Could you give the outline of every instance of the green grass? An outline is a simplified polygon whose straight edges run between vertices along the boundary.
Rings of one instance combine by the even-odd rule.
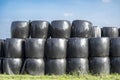
[[[113,74],[109,75],[64,75],[58,76],[52,75],[38,76],[24,75],[0,75],[0,80],[120,80],[120,74]]]

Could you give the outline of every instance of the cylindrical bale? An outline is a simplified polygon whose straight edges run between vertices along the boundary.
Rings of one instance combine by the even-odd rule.
[[[88,39],[86,38],[70,38],[69,40],[68,38],[67,47],[67,57],[70,58],[87,58],[88,56]]]
[[[119,33],[119,38],[120,36],[120,28],[118,29]]]
[[[110,60],[110,66],[111,68],[110,69],[111,73],[120,73],[120,57],[111,57]]]
[[[84,20],[74,20],[72,24],[71,32],[71,36],[74,37],[92,37],[92,23],[88,21]]]
[[[50,38],[52,39],[48,39],[46,43],[46,47],[44,48],[46,48],[45,53],[46,58],[55,59],[65,58],[66,57],[67,45],[67,40],[66,39],[58,38]]]
[[[22,59],[18,58],[4,58],[3,61],[3,73],[8,74],[20,74],[21,69],[22,65]]]
[[[51,22],[50,33],[51,33],[51,37],[54,38],[69,38],[71,33],[71,23],[69,21],[65,20],[55,20]]]
[[[101,37],[101,28],[97,26],[93,26],[93,37]]]
[[[5,57],[8,58],[20,58],[24,57],[24,48],[23,50],[24,46],[24,39],[19,39],[13,38],[11,39],[9,38],[5,40]]]
[[[102,37],[118,37],[119,36],[119,32],[117,27],[103,27],[102,30]]]
[[[66,72],[66,60],[64,59],[47,59],[45,63],[45,73],[48,74],[61,75],[65,74]]]
[[[44,51],[45,39],[40,38],[42,39],[38,38],[32,38],[30,39],[26,39],[25,44],[25,57],[28,58],[43,58],[44,56]]]
[[[31,37],[34,38],[45,38],[46,39],[49,35],[48,36],[49,33],[48,32],[50,24],[49,22],[45,21],[37,20],[39,21],[32,21],[31,24]]]
[[[0,56],[1,58],[4,57],[4,40],[0,39]]]
[[[74,73],[81,74],[87,74],[89,72],[88,59],[86,58],[68,58],[67,61],[67,65],[66,70],[67,68],[67,73],[74,74]]]
[[[3,69],[2,64],[3,66],[2,60],[4,59],[0,59],[0,74],[3,73]]]
[[[14,38],[28,38],[29,36],[29,22],[25,21],[13,21],[11,25],[11,37]]]
[[[120,57],[120,38],[111,38],[110,41],[110,56],[113,57]]]
[[[89,59],[89,67],[90,73],[95,74],[109,74],[110,72],[110,62],[108,57],[93,57]]]
[[[45,69],[45,64],[43,59],[32,59],[28,58],[30,59],[26,59],[23,66],[21,73],[33,75],[44,75]]]
[[[89,55],[93,57],[105,57],[109,56],[109,38],[104,37],[102,38],[89,38]]]

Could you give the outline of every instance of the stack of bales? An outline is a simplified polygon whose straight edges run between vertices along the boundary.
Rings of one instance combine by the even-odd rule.
[[[86,38],[92,37],[92,23],[88,21],[82,20],[75,20],[74,22],[73,20],[71,31],[71,37],[72,38],[68,39],[67,52],[67,73],[72,73],[85,74],[89,72],[88,57],[88,52],[89,54],[88,49],[88,39]]]
[[[46,38],[48,37],[49,24],[50,26],[49,22],[45,21],[32,21],[30,25],[31,25],[30,27],[31,39],[26,39],[25,44],[25,56],[26,58],[22,69],[22,73],[25,73],[33,75],[44,75],[45,71],[45,67],[44,56],[44,50]]]
[[[93,38],[89,38],[89,63],[90,73],[97,74],[109,74],[110,72],[110,66],[109,53],[109,49],[110,43],[109,45],[110,42],[108,36],[104,36],[106,35],[103,36],[103,31],[104,33],[103,29],[104,30],[102,27],[102,32],[99,27],[94,26],[94,34],[97,34],[93,36],[95,37]]]
[[[46,59],[46,69],[45,67],[46,74],[53,74],[58,75],[65,74],[66,72],[66,61],[67,45],[67,40],[70,36],[71,30],[71,25],[69,21],[65,20],[54,20],[56,21],[52,21],[51,24],[50,30],[51,38],[49,38],[46,42],[46,53],[45,51]]]
[[[89,41],[89,60],[90,72],[94,74],[109,74],[110,70],[109,54],[109,38],[103,37],[105,38],[90,38]]]
[[[110,37],[110,58],[111,70],[110,68],[111,72],[112,73],[120,73],[120,67],[119,69],[120,65],[120,38],[118,37],[119,35],[119,29],[116,27],[103,27],[102,30],[102,35],[106,37]]]
[[[24,57],[24,44],[25,38],[28,38],[29,36],[29,23],[25,21],[14,21],[11,26],[11,32],[12,32],[11,34],[12,38],[8,38],[5,40],[4,47],[5,45],[4,50],[5,50],[4,55],[5,58],[3,60],[3,73],[8,74],[20,74],[22,68]]]
[[[103,74],[116,73],[120,73],[120,68],[119,70],[120,64],[120,46],[119,29],[115,27],[105,27],[101,28],[97,26],[93,26],[91,22],[90,21],[82,20],[74,20],[71,25],[70,21],[64,20],[55,20],[50,23],[47,21],[37,20],[35,21],[30,22],[24,21],[16,21],[12,22],[11,27],[11,38],[7,38],[6,40],[0,40],[0,73],[11,74],[24,74],[37,75],[52,74],[57,75],[77,73],[78,74],[86,74],[90,72],[90,73],[97,74]]]
[[[119,70],[120,64],[120,59],[119,61],[120,54],[119,56],[120,52],[119,51],[120,47],[120,43],[119,40],[120,42],[119,35],[119,29],[116,27],[103,27],[102,30],[102,37],[109,37],[110,39],[110,53],[109,51],[110,55],[109,54],[110,62],[110,69],[111,73],[120,73],[120,68]],[[117,67],[116,65],[117,63]]]

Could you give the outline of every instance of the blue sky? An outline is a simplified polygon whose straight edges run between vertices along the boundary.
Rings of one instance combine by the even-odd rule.
[[[120,0],[0,0],[0,28],[1,26],[0,33],[0,38],[4,39],[5,38],[10,37],[10,32],[11,22],[15,20],[21,20],[25,21],[32,20],[46,20],[51,22],[53,20],[59,19],[72,21],[78,19],[82,19],[91,21],[93,24],[93,25],[102,27],[105,26],[115,26],[120,27]]]

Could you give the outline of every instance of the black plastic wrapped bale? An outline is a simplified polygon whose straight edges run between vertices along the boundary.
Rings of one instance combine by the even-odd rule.
[[[109,56],[109,41],[110,43],[109,38],[103,37],[101,38],[89,38],[89,55],[92,57],[105,57]]]
[[[52,38],[69,38],[71,33],[71,23],[69,21],[65,20],[55,20],[51,22],[50,33]]]
[[[13,21],[11,25],[11,37],[14,38],[28,38],[29,36],[29,22],[25,21]]]
[[[2,61],[4,59],[0,58],[0,74],[3,73],[3,69],[2,64],[3,66]]]
[[[87,58],[88,56],[88,39],[86,38],[70,38],[69,40],[68,38],[67,49],[67,57],[70,58]]]
[[[93,26],[93,37],[101,37],[101,28],[97,26]]]
[[[90,73],[95,74],[109,74],[110,72],[110,62],[109,57],[93,57],[89,59],[89,67]]]
[[[22,65],[22,59],[18,58],[4,58],[3,61],[3,73],[6,74],[20,74],[21,69]]]
[[[119,31],[117,27],[103,27],[102,30],[102,37],[118,37],[119,35]]]
[[[87,74],[89,72],[88,59],[86,58],[68,58],[67,61],[67,67],[66,67],[68,75],[69,74],[75,74],[73,73],[82,74]]]
[[[4,40],[0,39],[0,58],[4,57]]]
[[[49,33],[48,34],[50,23],[46,21],[42,21],[38,20],[39,21],[32,21],[31,24],[31,38],[45,38],[45,39],[50,36],[48,35]]]
[[[62,75],[66,73],[66,59],[47,59],[45,63],[45,72],[46,74],[50,74],[51,76],[51,74],[58,75]]]
[[[120,38],[119,37],[117,38],[111,38],[110,41],[110,57],[120,57]]]
[[[111,57],[110,59],[110,63],[111,69],[110,67],[111,73],[119,73],[120,75],[120,57]]]
[[[45,54],[46,58],[55,59],[65,58],[66,57],[67,45],[67,40],[66,39],[58,38],[50,38],[52,39],[48,39],[46,43],[46,48],[45,46],[46,50],[45,48]]]
[[[120,36],[120,28],[118,29],[119,31],[119,38]]]
[[[92,29],[93,31],[92,27],[92,23],[88,21],[84,20],[74,20],[72,24],[71,33],[71,37],[88,37],[86,38],[91,37],[92,37]]]
[[[5,40],[5,57],[8,58],[20,58],[24,57],[24,39],[10,38],[12,39],[9,38]]]
[[[40,38],[42,39],[38,38],[33,38],[29,39],[26,39],[25,44],[25,54],[26,58],[43,58],[44,56],[44,49],[45,43],[45,39]]]
[[[45,69],[45,64],[43,59],[26,59],[22,68],[22,69],[21,73],[24,74],[37,75],[44,75]]]

